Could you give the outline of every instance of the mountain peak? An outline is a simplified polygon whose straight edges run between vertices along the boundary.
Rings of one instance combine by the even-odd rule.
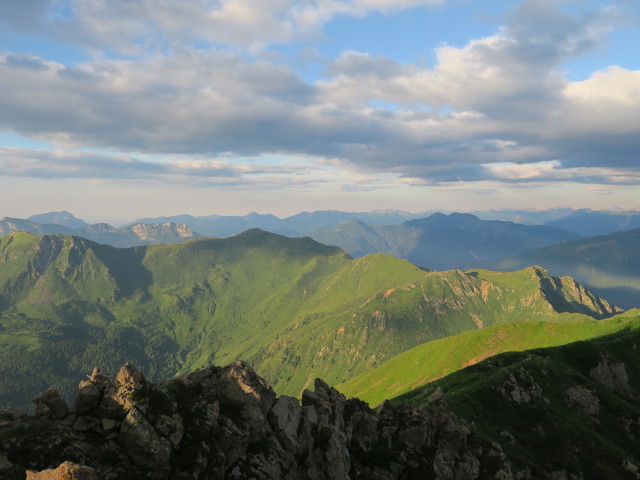
[[[61,211],[57,211],[34,215],[28,218],[28,220],[42,224],[49,224],[60,225],[75,229],[85,228],[89,226],[89,224],[82,220],[76,217],[71,213],[65,210]]]

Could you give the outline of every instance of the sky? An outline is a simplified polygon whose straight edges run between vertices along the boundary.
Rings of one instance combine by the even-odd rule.
[[[380,209],[462,211],[511,208],[536,209],[559,207],[640,210],[640,4],[637,0],[5,0],[0,3],[0,216],[22,217],[65,209],[88,221],[124,222],[138,218],[185,213],[239,215],[254,211],[282,216],[316,210],[366,211]]]

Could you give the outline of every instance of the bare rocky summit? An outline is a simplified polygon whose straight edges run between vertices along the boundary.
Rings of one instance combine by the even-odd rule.
[[[0,478],[24,479],[26,470],[32,479],[67,478],[59,474],[73,467],[83,475],[68,478],[105,479],[333,479],[398,479],[421,478],[456,479],[478,478],[480,463],[468,442],[469,431],[449,410],[442,396],[437,396],[424,407],[392,406],[388,403],[374,411],[358,399],[347,399],[338,391],[317,378],[314,391],[304,390],[301,403],[297,398],[285,396],[277,397],[272,388],[245,363],[237,362],[229,366],[204,368],[159,384],[149,383],[140,371],[130,364],[124,365],[113,380],[96,368],[79,386],[78,396],[70,408],[52,388],[35,399],[35,415],[5,414],[0,427]]]
[[[113,379],[96,367],[79,385],[77,397],[70,407],[53,388],[35,398],[35,414],[0,413],[0,479],[67,480],[151,479],[164,480],[412,480],[423,479],[446,480],[500,479],[505,480],[559,480],[640,479],[637,443],[640,433],[640,411],[638,407],[637,331],[629,331],[593,342],[580,342],[559,348],[499,355],[374,409],[356,398],[349,399],[320,379],[315,380],[314,390],[304,390],[300,398],[279,395],[246,363],[239,361],[225,367],[206,367],[157,384],[148,381],[139,369],[126,363]]]

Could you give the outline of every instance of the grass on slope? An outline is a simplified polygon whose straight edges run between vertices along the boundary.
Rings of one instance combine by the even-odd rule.
[[[636,316],[639,312],[637,310],[605,320],[598,321],[588,320],[575,320],[561,323],[535,322],[517,322],[498,325],[478,330],[464,332],[458,335],[429,342],[402,353],[381,365],[336,387],[349,397],[357,397],[375,406],[381,404],[384,400],[402,395],[426,384],[500,353],[510,351],[518,351],[562,345],[615,333],[628,328],[640,329],[640,317]]]
[[[545,472],[555,471],[563,474],[554,478],[616,479],[637,478],[636,472],[640,467],[636,440],[640,434],[640,406],[637,401],[640,390],[640,318],[636,309],[632,318],[610,320],[621,329],[615,333],[558,347],[500,354],[396,398],[392,402],[406,402],[416,405],[423,405],[437,389],[441,389],[448,405],[472,431],[476,440],[487,450],[498,450],[496,455],[506,454],[515,470],[528,470],[528,478],[550,478]],[[486,473],[486,478],[496,478]]]
[[[78,376],[98,365],[109,371],[130,360],[152,376],[164,377],[214,363],[225,364],[241,358],[251,363],[282,394],[298,394],[315,375],[337,384],[378,365],[404,351],[428,341],[508,321],[535,320],[553,321],[562,319],[541,289],[540,273],[536,268],[513,274],[528,279],[528,288],[515,288],[460,271],[430,272],[391,256],[376,253],[353,261],[337,248],[322,245],[308,238],[292,239],[256,230],[225,239],[202,239],[180,244],[118,249],[74,237],[16,234],[0,239],[0,333],[7,335],[0,338],[0,394],[22,388],[35,377],[50,385],[70,392]],[[561,281],[552,288],[565,291]],[[14,341],[17,335],[25,338],[22,343]]]

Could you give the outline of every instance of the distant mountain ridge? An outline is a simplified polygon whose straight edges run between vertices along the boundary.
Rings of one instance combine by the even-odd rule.
[[[308,235],[322,243],[339,246],[355,257],[376,252],[387,253],[410,261],[415,264],[423,267],[442,270],[460,267],[475,260],[483,260],[535,250],[545,246],[580,238],[576,233],[554,227],[525,225],[495,220],[481,220],[470,214],[453,213],[448,215],[437,213],[425,218],[411,220],[398,225],[379,226],[366,224],[356,220],[349,221],[332,228],[325,228],[314,231]]]
[[[283,218],[268,214],[260,214],[253,212],[243,216],[229,216],[217,215],[199,216],[183,215],[138,219],[134,223],[149,223],[170,222],[183,223],[190,226],[194,230],[205,236],[211,236],[224,237],[237,234],[252,228],[257,228],[274,233],[289,236],[301,236],[320,227],[333,226],[348,220],[359,220],[381,225],[402,223],[407,220],[424,217],[429,212],[412,213],[394,210],[379,210],[367,212],[348,212],[329,210],[304,212]]]
[[[50,212],[31,216],[26,219],[39,224],[52,224],[65,226],[74,229],[79,229],[91,226],[86,222],[76,217],[71,213],[67,211],[60,211],[56,212]]]
[[[590,237],[598,235],[603,235],[619,231],[625,231],[640,228],[640,212],[636,211],[623,211],[619,212],[599,211],[595,211],[588,209],[581,209],[573,212],[566,217],[546,222],[545,225],[566,229],[577,233],[585,237]]]
[[[508,209],[472,210],[465,212],[476,216],[482,220],[491,220],[510,221],[516,223],[528,225],[540,225],[555,220],[567,217],[575,211],[570,208],[551,208],[553,209],[535,210]]]
[[[252,228],[256,228],[292,237],[308,235],[312,232],[336,227],[342,223],[354,221],[373,226],[397,226],[406,222],[425,218],[439,212],[425,211],[414,213],[397,210],[377,210],[365,212],[351,212],[332,210],[321,210],[310,212],[303,212],[283,218],[270,214],[251,213],[240,216],[218,215],[195,216],[187,214],[140,219],[126,224],[162,224],[167,223],[184,224],[199,234],[206,236],[226,237],[237,234]],[[587,209],[575,210],[567,208],[556,208],[538,211],[510,209],[466,212],[483,221],[498,221],[530,226],[544,225],[570,231],[584,237],[631,229],[640,227],[640,212],[631,210],[625,211],[596,211]],[[86,228],[90,225],[79,219],[69,212],[61,211],[30,216],[27,220],[40,224],[55,224],[75,229]],[[388,251],[381,248],[373,248],[369,246],[367,252]],[[453,212],[452,215],[465,214]]]
[[[73,228],[60,224],[42,224],[29,220],[6,217],[0,221],[0,235],[16,232],[24,232],[44,235],[51,234],[74,235],[104,244],[122,248],[157,243],[178,243],[190,239],[199,237],[199,235],[183,224],[166,223],[160,224],[135,224],[117,228],[105,223],[95,224],[80,228]]]

